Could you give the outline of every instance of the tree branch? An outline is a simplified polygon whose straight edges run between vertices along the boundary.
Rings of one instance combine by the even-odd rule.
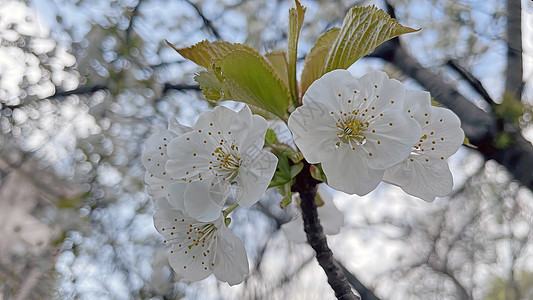
[[[507,0],[507,67],[506,90],[507,92],[511,92],[517,99],[521,99],[524,84],[523,79],[522,48],[521,16],[521,0]]]
[[[348,281],[359,293],[361,297],[361,299],[366,300],[380,300],[375,294],[360,282],[343,264],[339,263]]]
[[[95,92],[100,90],[107,89],[107,86],[101,85],[96,85],[94,86],[82,86],[76,89],[68,91],[63,91],[60,89],[56,88],[56,92],[52,95],[43,99],[47,99],[60,97],[64,97],[72,95],[84,95],[91,94]],[[13,109],[20,108],[32,102],[23,102],[16,105],[9,105],[4,103],[0,103],[0,110],[8,108]],[[37,100],[43,100],[42,98]]]
[[[446,83],[442,77],[433,73],[419,64],[404,49],[396,38],[378,47],[370,56],[380,58],[391,63],[415,80],[431,93],[434,98],[457,114],[461,120],[463,129],[472,144],[477,145],[477,150],[483,154],[486,160],[493,159],[505,166],[512,175],[525,186],[533,191],[533,173],[530,166],[533,166],[533,145],[522,136],[518,128],[504,120],[498,119],[493,115],[480,109],[462,95],[452,86]],[[512,139],[512,144],[505,148],[496,148],[494,142],[501,131],[507,133]]]
[[[304,160],[304,168],[296,177],[296,181],[293,189],[300,194],[301,202],[302,215],[304,223],[304,228],[309,243],[316,253],[316,259],[327,275],[328,282],[334,291],[337,298],[345,300],[352,299],[359,299],[353,292],[341,267],[337,261],[333,258],[333,254],[327,245],[327,241],[318,217],[316,202],[315,201],[317,181],[311,177],[309,169],[310,165]]]
[[[465,80],[475,89],[478,94],[482,96],[485,101],[491,106],[495,104],[494,100],[492,99],[488,93],[479,80],[464,68],[460,66],[458,62],[454,60],[448,60],[447,64],[461,75],[461,77]]]
[[[205,16],[197,5],[187,0],[184,1],[186,2],[194,8],[199,16],[200,16],[203,22],[205,27],[212,33],[217,40],[222,40],[221,36],[213,25],[211,21],[207,18]]]
[[[165,83],[163,91],[163,93],[165,93],[169,90],[190,90],[201,91],[200,86],[198,85],[177,84],[175,84]]]

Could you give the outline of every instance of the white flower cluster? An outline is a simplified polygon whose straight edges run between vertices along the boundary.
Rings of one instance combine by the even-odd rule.
[[[350,194],[364,195],[375,189],[382,180],[399,186],[407,193],[429,201],[433,200],[436,196],[444,196],[451,192],[453,182],[446,159],[457,151],[465,138],[458,117],[448,109],[431,106],[429,93],[425,92],[406,90],[400,82],[390,78],[384,73],[379,71],[371,72],[358,80],[347,70],[336,70],[326,74],[310,86],[303,98],[303,105],[297,108],[289,118],[288,124],[296,144],[308,162],[313,164],[320,163],[331,187]]]
[[[432,106],[429,93],[407,90],[398,80],[389,79],[384,72],[371,72],[358,80],[347,70],[336,70],[326,74],[311,85],[303,98],[303,104],[290,115],[288,123],[294,142],[309,163],[321,164],[329,185],[333,188],[351,194],[365,195],[376,188],[382,180],[399,186],[407,193],[428,201],[450,193],[453,185],[452,178],[446,159],[457,151],[465,138],[458,117],[448,109]],[[247,106],[238,112],[219,106],[201,115],[193,128],[181,125],[176,119],[169,121],[168,130],[161,130],[148,138],[142,160],[147,171],[145,178],[149,192],[156,200],[154,219],[155,227],[171,246],[169,261],[173,269],[184,278],[195,281],[214,274],[216,278],[232,285],[241,283],[248,272],[248,262],[243,242],[228,229],[227,214],[237,206],[250,206],[257,202],[271,182],[278,163],[277,156],[263,149],[268,124],[264,118],[252,114]],[[318,209],[327,234],[337,234],[343,222],[343,215],[333,204],[331,194],[321,185]],[[283,226],[283,230],[290,239],[300,242],[305,241],[300,218]],[[236,203],[223,212],[228,197],[233,192]]]
[[[227,282],[231,285],[241,283],[248,272],[248,262],[243,242],[227,228],[226,219],[222,210],[229,195],[234,189],[236,202],[242,206],[249,206],[257,202],[270,183],[277,165],[277,158],[271,153],[262,149],[268,122],[263,118],[252,114],[247,106],[238,112],[220,106],[201,115],[193,128],[181,125],[174,119],[169,121],[168,130],[162,130],[152,135],[146,142],[146,149],[142,156],[142,161],[147,171],[145,177],[149,192],[156,200],[154,222],[156,228],[171,246],[169,261],[173,269],[185,278],[194,281],[203,279],[213,273],[218,280]]]

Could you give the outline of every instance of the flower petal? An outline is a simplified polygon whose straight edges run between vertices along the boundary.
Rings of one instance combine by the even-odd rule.
[[[165,164],[169,158],[167,154],[169,144],[174,135],[168,130],[163,129],[158,131],[149,137],[146,142],[146,148],[142,155],[141,160],[144,166],[149,173],[157,177],[164,178],[168,178],[165,173]]]
[[[235,285],[243,282],[244,278],[249,273],[249,266],[246,251],[242,240],[233,234],[229,229],[224,226],[218,229],[218,239],[215,241],[216,245],[215,247],[216,255],[214,260],[212,270],[218,280],[226,282],[230,285]]]
[[[178,137],[171,141],[168,147],[168,151],[169,159],[165,165],[165,169],[168,174],[175,179],[179,180],[183,178],[189,178],[197,175],[202,172],[207,170],[211,156],[211,152],[208,145],[212,140],[206,138],[201,132],[193,131]]]
[[[304,104],[296,109],[290,116],[288,122],[288,126],[292,133],[294,141],[306,159],[310,163],[318,163],[330,157],[333,153],[339,140],[337,136],[338,129],[336,125],[336,120],[328,113],[334,110],[322,103],[314,102],[304,102]]]
[[[402,110],[405,91],[405,88],[402,83],[394,79],[389,79],[386,73],[379,71],[374,71],[367,74],[359,79],[359,85],[361,90],[360,94],[363,99],[359,108],[361,111],[365,111],[369,113],[375,113],[377,114],[386,110],[395,110],[397,111]]]
[[[254,160],[245,162],[239,168],[239,174],[235,179],[237,182],[236,191],[236,195],[235,195],[237,203],[242,206],[250,206],[259,200],[269,185],[277,166],[278,159],[275,155],[265,150],[261,150],[260,154],[256,156]]]
[[[194,129],[201,130],[205,133],[211,132],[213,136],[216,136],[218,140],[223,139],[227,141],[233,141],[235,145],[241,147],[241,144],[249,129],[252,121],[251,114],[243,113],[240,114],[228,108],[221,106],[217,106],[211,111],[206,112],[199,116]],[[250,109],[246,107],[242,110]]]
[[[341,144],[332,157],[328,160],[322,163],[322,167],[328,179],[328,185],[335,189],[351,194],[365,195],[377,187],[381,180],[383,175],[383,171],[369,168],[367,158],[361,156],[360,152],[351,150],[348,145]]]
[[[168,130],[173,133],[177,136],[181,135],[181,134],[189,132],[193,130],[194,129],[190,127],[182,124],[174,117],[172,117],[168,119]]]
[[[184,203],[185,210],[190,216],[199,220],[200,221],[211,221],[217,219],[219,216],[225,201],[225,198],[221,200],[220,198],[214,199],[211,197],[210,188],[211,187],[210,183],[203,181],[195,181],[191,183],[188,183],[185,191],[184,198],[185,198]]]
[[[424,154],[429,156],[438,158],[442,157],[447,158],[456,152],[462,144],[464,140],[464,133],[460,126],[460,120],[453,112],[445,108],[437,107],[432,107],[430,118],[427,122],[429,123],[422,126],[423,133],[428,137],[422,141],[420,148],[424,150]]]
[[[260,116],[254,115],[252,119],[251,126],[246,136],[241,144],[242,157],[244,158],[253,159],[259,154],[263,147],[264,143],[265,135],[268,128],[268,123],[264,118]]]
[[[431,103],[431,97],[429,92],[423,91],[411,90],[407,90],[405,94],[404,104],[403,107],[403,111],[409,115],[409,117],[415,120],[422,126],[429,120],[432,108]]]
[[[447,196],[452,190],[453,186],[453,179],[447,161],[441,161],[431,164],[424,164],[417,160],[414,160],[409,167],[412,171],[413,176],[410,183],[401,187],[405,192],[409,194],[420,198],[426,201],[433,201],[437,197]]]
[[[146,171],[145,175],[144,180],[148,187],[148,192],[152,197],[157,198],[161,198],[163,197],[168,198],[170,191],[170,186],[172,185],[172,181],[168,178],[164,178],[158,177],[151,173]]]
[[[410,153],[414,144],[421,137],[421,130],[419,125],[415,120],[411,119],[401,111],[394,112],[384,111],[384,116],[377,119],[370,124],[369,129],[365,133],[367,140],[365,144],[361,146],[368,155],[368,167],[383,170],[402,162]]]
[[[386,169],[383,177],[383,181],[392,184],[399,186],[404,186],[408,184],[413,176],[412,171],[409,167],[410,165],[407,160],[403,162],[387,169]]]
[[[320,196],[324,203],[322,206],[317,207],[317,212],[324,230],[325,234],[330,235],[334,235],[339,233],[341,228],[344,224],[344,214],[335,206],[331,192],[327,190],[326,184],[319,184],[317,192],[319,196]]]

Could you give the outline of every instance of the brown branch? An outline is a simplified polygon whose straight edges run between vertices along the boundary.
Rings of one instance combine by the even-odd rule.
[[[210,31],[217,40],[222,40],[221,36],[213,25],[211,21],[206,17],[197,5],[187,0],[184,1],[186,2],[195,9],[197,13],[201,18],[203,22],[205,27]]]
[[[309,243],[316,253],[316,259],[327,275],[328,282],[334,291],[337,298],[345,300],[352,299],[358,299],[358,297],[354,294],[342,269],[338,262],[333,258],[333,254],[327,245],[327,241],[318,217],[316,202],[315,201],[317,181],[311,177],[309,169],[310,165],[304,161],[304,168],[296,177],[295,183],[293,187],[294,191],[299,192],[301,200],[301,206],[305,232]]]
[[[63,91],[60,89],[56,88],[56,92],[52,95],[46,98],[35,100],[37,101],[41,100],[68,96],[73,95],[84,95],[91,94],[95,92],[100,90],[107,89],[107,86],[101,85],[94,86],[82,86],[76,89],[68,91]],[[20,108],[34,101],[29,102],[23,102],[19,104],[15,105],[9,105],[4,103],[0,103],[0,110],[8,108],[13,109]]]
[[[179,91],[186,90],[190,90],[201,91],[200,86],[198,85],[177,84],[175,84],[165,83],[163,91],[163,93],[165,93],[169,90],[181,90]]]
[[[361,297],[361,299],[366,300],[381,300],[374,293],[360,282],[343,264],[339,263],[343,271],[346,276],[348,281],[359,293]]]
[[[491,106],[495,104],[494,100],[490,96],[482,84],[476,77],[461,66],[460,66],[458,62],[454,60],[448,60],[447,65],[454,69],[464,80],[466,80],[477,93],[482,96],[485,101]]]
[[[524,87],[523,76],[522,49],[521,15],[521,0],[507,0],[507,67],[506,90],[514,95],[517,99],[521,99],[522,92]]]

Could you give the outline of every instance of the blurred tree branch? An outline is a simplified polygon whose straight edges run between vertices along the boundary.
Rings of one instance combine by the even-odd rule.
[[[187,0],[184,1],[186,2],[195,9],[197,13],[201,18],[203,22],[205,27],[209,30],[216,39],[217,40],[222,40],[222,39],[218,31],[213,25],[211,21],[205,16],[199,7],[199,6]]]
[[[521,18],[521,0],[507,0],[507,64],[506,91],[512,93],[516,99],[521,99],[524,84],[523,80],[522,45]]]

